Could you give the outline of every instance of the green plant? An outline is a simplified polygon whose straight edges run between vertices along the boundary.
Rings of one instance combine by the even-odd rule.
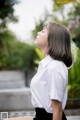
[[[76,62],[74,64],[70,70],[69,68],[69,81],[68,90],[69,90],[68,94],[68,98],[80,98],[80,51],[79,49],[77,54],[78,56]]]

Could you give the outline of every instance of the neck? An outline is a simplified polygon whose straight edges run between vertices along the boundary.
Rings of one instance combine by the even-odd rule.
[[[45,48],[42,49],[41,47],[42,52],[45,58],[48,54],[47,49],[48,48],[43,49]]]

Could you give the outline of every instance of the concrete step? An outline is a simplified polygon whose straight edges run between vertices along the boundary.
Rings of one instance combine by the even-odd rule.
[[[26,109],[30,110],[31,109],[32,111],[33,107],[31,103],[31,95],[30,88],[26,88],[25,86],[25,88],[11,89],[4,89],[0,90],[0,111],[13,110],[28,110]]]
[[[35,116],[35,111],[34,110],[24,110],[24,111],[7,111],[7,112],[4,112],[0,114],[3,114],[2,116],[4,117],[5,116],[5,118],[9,118],[9,120],[25,120],[26,117],[26,120],[27,120],[28,115],[30,117],[33,118]],[[80,120],[80,115],[77,115],[77,116],[67,116],[67,120]],[[4,115],[5,114],[5,115]]]
[[[70,120],[80,120],[80,116],[67,116],[67,119]]]
[[[9,70],[7,71],[0,71],[0,90],[3,89],[10,89],[21,88],[25,87],[25,76],[24,72],[17,70],[12,71],[14,70]]]
[[[29,116],[26,116],[22,117],[16,117],[5,119],[2,120],[33,120],[33,117]],[[70,116],[66,118],[68,119],[66,120],[80,120],[80,116]]]
[[[35,116],[35,111],[34,110],[31,110],[32,111],[28,110],[28,111],[10,111],[10,112],[8,112],[8,116],[6,116],[5,118],[3,118],[4,120],[32,120],[32,119]],[[80,120],[80,116],[67,116],[67,120]],[[4,113],[3,113],[4,114]],[[4,116],[4,115],[3,116]],[[8,118],[8,119],[7,119]]]

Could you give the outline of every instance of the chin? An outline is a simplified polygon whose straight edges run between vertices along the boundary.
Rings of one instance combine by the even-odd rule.
[[[36,38],[34,42],[36,44],[38,44],[38,42]]]
[[[38,46],[39,47],[40,47],[39,43],[36,41],[34,41],[34,44]]]

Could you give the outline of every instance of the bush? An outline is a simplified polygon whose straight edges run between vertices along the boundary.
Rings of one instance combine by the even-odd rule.
[[[68,109],[71,108],[80,108],[80,99],[79,101],[80,97],[80,51],[79,49],[78,54],[77,61],[75,62],[71,69],[69,69],[69,77],[68,90],[68,99],[72,99],[73,100],[69,100],[67,103],[67,107]]]
[[[69,92],[68,97],[71,98],[80,98],[80,49],[78,52],[78,56],[77,60],[74,64],[73,66],[69,71],[69,84],[68,88]]]
[[[36,51],[37,48],[33,45],[28,44],[21,42],[17,40],[16,39],[12,33],[8,32],[7,32],[3,34],[0,34],[0,40],[1,38],[0,43],[1,43],[0,48],[0,70],[20,70],[29,71],[31,69],[33,70],[37,68],[37,63],[34,61],[37,59],[39,59],[39,57]]]

